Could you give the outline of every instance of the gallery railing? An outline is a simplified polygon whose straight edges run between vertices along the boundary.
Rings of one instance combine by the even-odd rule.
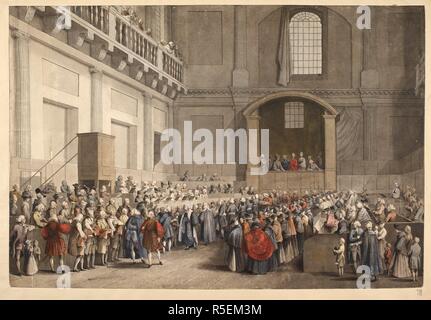
[[[183,62],[172,53],[169,52],[136,25],[131,22],[129,18],[120,14],[114,7],[108,6],[71,6],[70,10],[73,20],[80,22],[85,21],[109,37],[113,41],[141,57],[147,62],[159,70],[161,70],[171,77],[180,82],[183,82]]]

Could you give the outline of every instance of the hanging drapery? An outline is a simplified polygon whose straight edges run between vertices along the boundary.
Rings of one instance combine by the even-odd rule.
[[[336,127],[337,135],[337,159],[342,160],[356,160],[362,157],[362,144],[357,142],[362,141],[362,121],[363,113],[361,108],[352,108],[346,107],[341,109],[336,109],[339,113],[339,120]]]
[[[286,87],[289,82],[290,78],[290,65],[289,30],[289,26],[288,9],[284,6],[281,11],[280,32],[278,52],[277,60],[279,69],[278,70],[278,84]]]

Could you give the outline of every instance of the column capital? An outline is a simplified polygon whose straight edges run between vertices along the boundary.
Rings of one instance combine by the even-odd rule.
[[[16,29],[11,32],[12,37],[16,39],[27,40],[31,39],[30,38],[30,34],[24,31]]]
[[[89,72],[92,74],[102,74],[103,72],[100,68],[93,66],[89,66]]]
[[[324,114],[323,117],[325,120],[328,119],[335,119],[337,115],[328,114]]]
[[[246,119],[249,120],[261,120],[261,116],[257,115],[252,115],[254,114],[246,116]]]
[[[143,91],[145,92],[142,92],[143,97],[146,99],[152,100],[153,96],[153,94],[149,92]]]

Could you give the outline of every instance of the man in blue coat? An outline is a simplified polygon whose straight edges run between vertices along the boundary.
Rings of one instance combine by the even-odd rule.
[[[167,209],[162,209],[162,210],[159,215],[159,221],[162,226],[163,226],[165,233],[164,231],[163,244],[163,250],[165,253],[165,250],[170,251],[172,243],[173,234],[173,230],[171,224],[172,216],[170,207],[165,208]]]
[[[131,258],[134,264],[136,258],[140,259],[145,264],[145,260],[148,256],[147,252],[143,246],[143,236],[141,232],[141,228],[144,221],[144,217],[141,214],[137,209],[133,209],[132,214],[126,223],[125,227],[124,238],[124,254],[126,258]]]
[[[197,249],[198,243],[196,228],[196,226],[199,222],[198,218],[191,208],[186,207],[184,212],[181,217],[179,227],[179,231],[178,238],[179,242],[182,242],[185,246],[184,250],[188,250],[192,247]]]

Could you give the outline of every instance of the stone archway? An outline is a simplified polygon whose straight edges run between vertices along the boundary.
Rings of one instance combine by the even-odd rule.
[[[252,102],[244,109],[243,114],[247,122],[247,129],[257,129],[259,133],[260,124],[259,108],[270,101],[282,98],[297,98],[313,102],[321,107],[324,111],[323,117],[324,123],[324,149],[325,159],[324,182],[324,188],[326,191],[331,190],[336,190],[337,185],[336,172],[336,124],[335,124],[337,113],[336,109],[324,100],[314,95],[304,92],[287,90],[270,94],[260,98]],[[250,175],[247,169],[247,183],[259,190],[259,177]],[[258,153],[260,153],[260,139],[258,139]]]

